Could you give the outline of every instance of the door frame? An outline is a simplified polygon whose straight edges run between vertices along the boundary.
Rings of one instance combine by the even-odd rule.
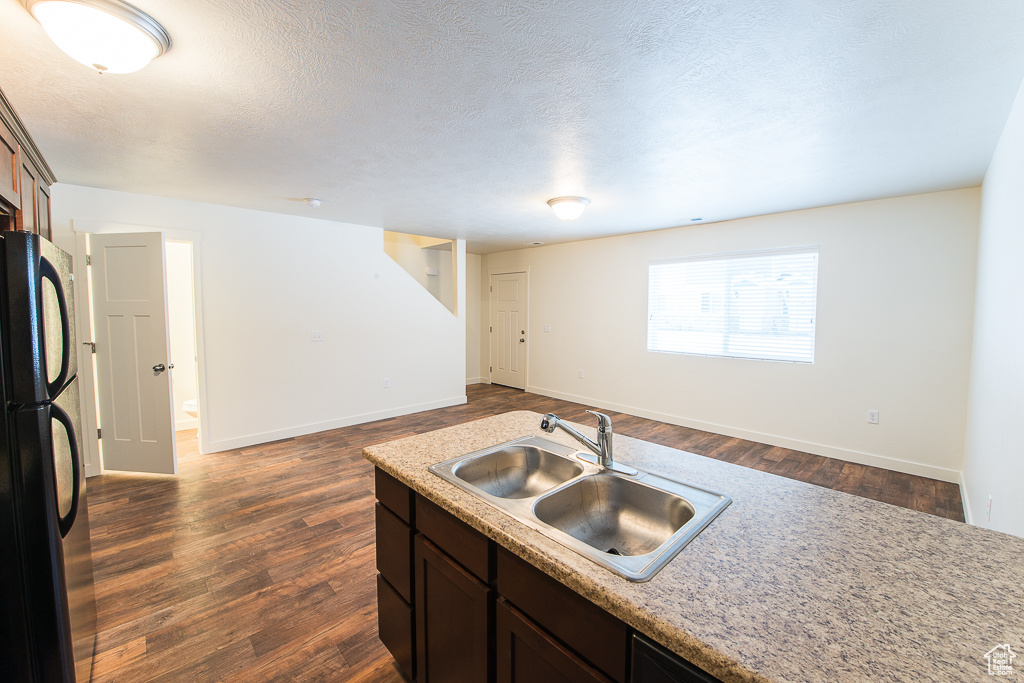
[[[86,260],[86,234],[158,232],[163,234],[165,240],[192,243],[193,308],[196,349],[196,362],[198,409],[198,445],[200,454],[206,453],[209,431],[203,314],[201,245],[202,233],[198,231],[151,226],[102,222],[80,219],[71,219],[71,228],[76,237],[75,265],[78,273]],[[81,321],[84,314],[85,323],[78,326],[80,390],[84,397],[82,404],[84,433],[79,441],[85,462],[86,476],[102,473],[97,426],[96,384],[91,351],[85,351],[84,340],[94,340],[94,334],[89,322],[88,305],[76,307],[76,318]],[[75,302],[92,302],[86,277],[75,277]]]
[[[524,355],[524,391],[530,391],[529,376],[529,369],[530,347],[532,343],[530,321],[530,266],[513,266],[511,267],[488,267],[487,272],[487,282],[488,290],[486,298],[487,305],[488,337],[488,363],[487,384],[492,383],[494,355],[493,330],[495,323],[493,316],[494,312],[491,308],[491,298],[492,278],[496,275],[518,274],[522,273],[525,277],[526,290],[524,303],[525,311],[524,319],[526,328],[526,347]]]

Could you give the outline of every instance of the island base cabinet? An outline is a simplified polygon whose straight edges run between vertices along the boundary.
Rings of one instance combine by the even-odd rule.
[[[493,592],[465,569],[438,549],[421,535],[417,535],[415,546],[415,601],[417,652],[417,683],[485,683],[492,679],[493,644],[489,635],[494,606]]]
[[[546,683],[613,683],[610,679],[588,665],[571,651],[515,609],[503,599],[498,599],[496,610],[496,683],[533,683],[542,681]]]

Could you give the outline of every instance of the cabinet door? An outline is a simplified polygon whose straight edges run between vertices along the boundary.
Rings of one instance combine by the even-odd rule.
[[[720,683],[717,679],[643,636],[635,634],[633,640],[633,649],[631,683]]]
[[[13,133],[7,129],[5,125],[0,122],[0,198],[6,201],[16,209],[20,207],[21,201],[18,184],[20,175],[18,159],[18,143]]]
[[[492,592],[481,582],[419,535],[416,542],[415,599],[418,683],[486,683],[490,678],[492,655],[488,633],[494,604]]]
[[[34,233],[38,232],[37,217],[38,175],[34,165],[21,153],[20,175],[21,203],[20,211],[16,215],[18,229]]]
[[[588,665],[573,652],[513,608],[503,599],[498,599],[496,611],[496,653],[497,683],[532,683],[542,681],[546,683],[612,683],[610,679]]]
[[[38,234],[48,240],[52,241],[49,186],[41,180],[37,184],[37,209],[36,226]]]
[[[379,573],[377,579],[378,613],[378,634],[381,641],[392,655],[406,679],[411,681],[415,679],[414,618],[412,609]]]

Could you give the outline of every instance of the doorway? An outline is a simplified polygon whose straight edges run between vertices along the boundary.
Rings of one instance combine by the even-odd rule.
[[[491,273],[489,287],[490,307],[490,383],[526,390],[527,381],[528,341],[528,286],[527,271]]]
[[[194,277],[192,251],[193,246],[191,242],[168,240],[165,249],[168,332],[170,346],[171,372],[175,432],[199,427],[198,413],[199,409],[196,358],[195,310],[193,284]]]
[[[200,246],[201,235],[195,231],[166,229],[120,224],[98,224],[91,221],[76,220],[71,223],[76,236],[75,268],[77,272],[88,275],[75,280],[76,311],[83,396],[82,404],[83,430],[81,442],[88,477],[109,469],[129,471],[170,473],[176,471],[174,436],[176,429],[198,428],[199,453],[205,452],[205,436],[208,432],[204,408],[206,391],[204,367]],[[164,319],[167,330],[159,335],[167,340],[162,359],[147,360],[144,371],[138,373],[138,383],[153,381],[152,375],[163,374],[167,380],[164,406],[140,405],[140,413],[149,420],[149,435],[157,428],[169,438],[156,440],[169,442],[155,461],[143,454],[154,445],[144,435],[138,448],[130,448],[128,453],[138,452],[127,465],[120,452],[115,468],[105,461],[102,443],[112,436],[107,429],[125,430],[123,419],[119,422],[100,408],[102,383],[114,376],[110,364],[105,368],[97,361],[103,344],[94,344],[106,334],[94,326],[97,277],[102,283],[103,255],[91,254],[95,242],[107,243],[111,237],[131,241],[131,237],[147,238],[137,233],[147,233],[163,244],[153,253],[159,257],[144,268],[136,267],[140,277],[145,273],[158,276],[153,285],[160,295],[126,297],[132,300],[150,298],[163,309],[157,316]],[[183,404],[194,396],[197,415],[190,415]],[[132,393],[123,391],[112,396],[119,403]],[[112,405],[109,392],[103,402]],[[99,289],[109,291],[109,283]],[[160,327],[153,318],[154,330]]]

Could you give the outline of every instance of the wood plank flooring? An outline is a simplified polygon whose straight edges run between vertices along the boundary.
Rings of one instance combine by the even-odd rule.
[[[93,680],[97,683],[119,682],[296,681],[397,682],[402,680],[385,648],[377,640],[372,466],[361,458],[362,447],[513,410],[551,411],[566,419],[587,423],[586,406],[492,385],[469,386],[467,404],[206,456],[198,455],[194,431],[179,433],[179,476],[105,474],[88,480],[99,621],[98,651]],[[842,491],[962,521],[960,494],[956,485],[671,425],[611,412],[616,432]]]

